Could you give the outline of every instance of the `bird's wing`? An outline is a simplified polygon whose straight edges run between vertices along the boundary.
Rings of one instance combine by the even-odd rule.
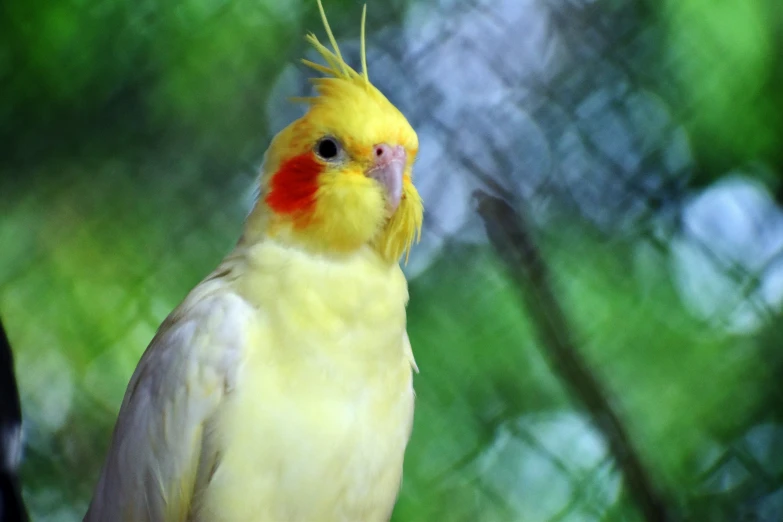
[[[210,420],[223,399],[232,389],[236,372],[247,347],[255,336],[255,310],[238,295],[222,289],[215,291],[206,286],[197,288],[164,322],[142,358],[129,384],[123,401],[106,462],[84,522],[183,522],[187,519],[194,492],[204,487],[214,471],[218,456],[211,443]]]
[[[404,352],[410,363],[413,370],[417,373],[419,373],[419,369],[417,365],[413,354],[411,345],[408,333],[405,331],[403,339],[403,348]]]

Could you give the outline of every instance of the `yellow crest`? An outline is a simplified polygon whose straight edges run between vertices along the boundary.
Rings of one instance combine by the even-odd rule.
[[[314,33],[307,33],[306,39],[326,61],[329,67],[304,59],[300,60],[303,64],[329,77],[346,80],[369,89],[371,85],[367,69],[365,34],[367,5],[363,6],[360,37],[360,48],[362,72],[358,73],[345,62],[341,54],[339,47],[328,22],[321,0],[317,0],[318,5],[324,27],[333,50],[330,50],[320,42]],[[310,103],[315,100],[311,97],[291,97],[291,101]],[[313,80],[318,83],[318,78]]]

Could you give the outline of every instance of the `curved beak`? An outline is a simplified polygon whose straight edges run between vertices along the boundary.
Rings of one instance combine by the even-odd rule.
[[[402,190],[403,176],[406,163],[406,151],[401,145],[391,146],[387,144],[378,144],[373,147],[373,163],[366,175],[377,181],[383,186],[386,195],[387,205],[391,214],[395,212],[400,202],[402,194]]]

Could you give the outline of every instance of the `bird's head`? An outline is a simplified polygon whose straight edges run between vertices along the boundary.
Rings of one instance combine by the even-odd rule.
[[[418,149],[418,137],[402,113],[370,82],[367,73],[364,34],[366,7],[362,19],[361,46],[362,72],[358,73],[344,62],[319,0],[318,4],[333,51],[325,48],[312,33],[307,38],[328,64],[323,66],[303,59],[304,64],[325,75],[312,80],[317,94],[312,97],[295,99],[309,105],[306,114],[281,131],[273,140],[265,157],[259,200],[254,211],[262,216],[264,233],[277,239],[329,254],[349,253],[369,244],[386,261],[396,263],[418,238],[422,223],[423,205],[412,180],[412,168]]]

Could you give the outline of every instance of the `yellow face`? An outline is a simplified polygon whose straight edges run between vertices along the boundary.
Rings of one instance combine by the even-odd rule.
[[[323,21],[335,52],[329,51],[311,34],[307,37],[328,63],[329,68],[303,59],[304,64],[328,75],[314,80],[318,96],[302,99],[311,105],[307,114],[276,135],[267,153],[262,181],[263,204],[269,215],[268,233],[325,252],[346,253],[370,244],[386,261],[397,262],[402,254],[408,251],[421,230],[423,211],[421,199],[412,181],[412,168],[418,149],[418,138],[405,117],[369,82],[366,67],[360,75],[343,61],[321,7]],[[362,33],[362,63],[366,61]]]
[[[265,162],[265,202],[279,226],[277,230],[285,230],[292,238],[322,249],[340,252],[355,250],[366,244],[373,245],[385,259],[396,261],[413,241],[421,226],[423,205],[412,181],[412,168],[418,149],[417,136],[402,114],[374,87],[367,88],[343,79],[329,78],[319,80],[317,86],[320,96],[316,98],[307,114],[282,131],[272,143]]]

